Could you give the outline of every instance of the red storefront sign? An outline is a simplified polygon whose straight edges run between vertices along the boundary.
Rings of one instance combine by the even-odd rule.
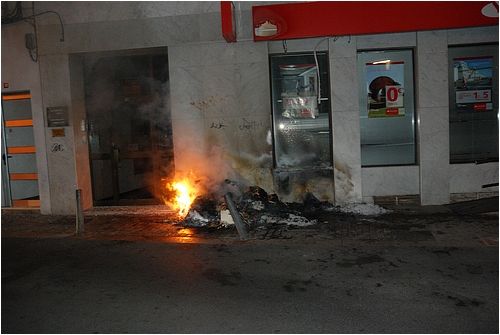
[[[334,2],[327,1],[321,2],[292,3],[257,6],[252,7],[254,35],[254,41],[273,40],[280,40],[326,36],[356,35],[458,28],[498,25],[498,3],[489,1],[469,1],[463,2],[455,1],[439,2],[423,1],[412,1],[408,2],[398,1],[390,2],[386,1]],[[223,32],[225,18],[230,18],[223,14]]]

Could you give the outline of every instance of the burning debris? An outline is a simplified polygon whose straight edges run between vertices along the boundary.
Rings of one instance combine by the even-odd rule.
[[[221,218],[220,213],[222,209],[222,204],[218,203],[214,198],[205,196],[198,196],[194,201],[186,217],[185,217],[178,223],[185,226],[198,227],[205,227],[205,226],[218,228],[221,224]]]
[[[244,187],[228,180],[223,183],[216,192],[207,192],[196,179],[183,178],[178,181],[167,184],[165,203],[178,213],[179,225],[190,227],[204,227],[214,229],[236,227],[241,239],[247,239],[247,232],[262,229],[283,229],[314,226],[318,224],[317,213],[334,212],[343,215],[378,215],[387,213],[387,210],[375,205],[365,204],[360,204],[344,206],[336,206],[318,199],[311,193],[305,194],[303,203],[282,203],[276,194],[269,194],[261,188],[256,186]],[[238,191],[244,188],[244,192]]]
[[[185,177],[187,178],[178,179],[166,184],[166,193],[164,197],[164,201],[167,206],[178,212],[179,219],[184,219],[189,213],[192,204],[199,194],[199,188],[196,187],[196,182],[192,182],[192,179]]]

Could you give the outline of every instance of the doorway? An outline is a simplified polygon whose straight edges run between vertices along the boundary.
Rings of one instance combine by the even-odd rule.
[[[1,207],[40,208],[40,203],[36,157],[36,153],[31,105],[31,95],[29,91],[21,92],[6,93],[2,94],[2,202]]]
[[[161,49],[119,53],[91,54],[84,58],[85,99],[87,114],[88,137],[92,182],[92,191],[95,206],[110,205],[144,205],[161,203],[162,181],[173,173],[173,151],[171,121],[169,105],[168,66],[167,49]]]

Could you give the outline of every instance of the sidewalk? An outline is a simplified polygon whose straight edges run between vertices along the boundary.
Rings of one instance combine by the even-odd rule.
[[[333,244],[351,244],[368,243],[372,245],[421,245],[455,247],[498,246],[498,214],[468,215],[456,215],[443,206],[396,206],[390,208],[394,212],[378,216],[359,216],[324,212],[316,217],[318,224],[306,227],[296,227],[284,225],[271,225],[264,227],[250,228],[249,234],[250,240],[296,240],[297,242],[307,240],[328,240]],[[176,225],[175,215],[163,206],[103,207],[85,212],[85,232],[79,236],[75,236],[75,216],[64,216],[42,215],[35,211],[2,210],[2,237],[49,238],[70,238],[106,240],[150,241],[182,243],[198,243],[239,242],[237,230],[233,227],[223,229],[191,228]]]

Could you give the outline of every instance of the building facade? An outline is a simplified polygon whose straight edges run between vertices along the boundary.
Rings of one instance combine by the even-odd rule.
[[[36,29],[28,22],[2,24],[2,93],[3,135],[2,207],[31,205],[17,200],[38,199],[43,214],[74,214],[76,189],[81,189],[84,208],[119,201],[128,192],[148,187],[151,195],[171,173],[193,171],[211,186],[229,179],[245,185],[257,185],[287,201],[301,201],[307,192],[334,203],[371,202],[377,197],[415,197],[423,205],[445,204],[455,200],[482,197],[498,193],[498,23],[491,26],[254,42],[252,7],[264,3],[234,2],[236,43],[227,43],[222,36],[220,2],[36,2],[35,6],[22,2],[24,16],[54,10],[62,19],[62,26],[54,13],[36,17]],[[17,110],[31,110],[31,123],[20,123]],[[29,133],[30,143],[16,142],[19,137]],[[30,171],[21,169],[23,164],[30,164]],[[23,153],[28,146],[36,149]]]

